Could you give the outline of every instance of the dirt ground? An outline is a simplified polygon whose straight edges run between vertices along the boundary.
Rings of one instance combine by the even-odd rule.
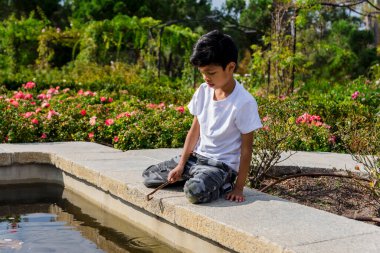
[[[370,193],[370,192],[351,179],[330,177],[319,177],[315,178],[309,177],[301,177],[289,179],[278,184],[269,189],[267,193],[298,203],[326,211],[343,216],[356,217],[360,216],[380,218],[380,200],[376,200]],[[274,180],[267,179],[264,183],[268,184]],[[370,223],[380,226],[380,223],[376,222],[367,222]]]

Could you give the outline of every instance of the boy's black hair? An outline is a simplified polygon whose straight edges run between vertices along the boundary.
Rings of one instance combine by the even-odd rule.
[[[230,36],[223,33],[217,30],[214,30],[202,36],[197,42],[194,47],[193,52],[190,58],[190,62],[196,67],[200,67],[212,64],[220,66],[225,69],[228,63],[233,62],[237,65],[238,55],[238,50],[235,44]]]

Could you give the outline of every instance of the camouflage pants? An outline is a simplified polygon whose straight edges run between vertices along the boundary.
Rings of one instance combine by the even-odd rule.
[[[237,173],[224,163],[195,154],[192,154],[189,158],[185,165],[184,171],[180,181],[185,181],[184,190],[186,196],[191,203],[203,203],[210,202],[219,198],[223,194],[232,190],[234,181],[236,177]],[[166,182],[169,172],[177,166],[180,156],[178,156],[166,161],[162,162],[156,165],[149,166],[143,173],[144,183],[146,187],[156,187]]]

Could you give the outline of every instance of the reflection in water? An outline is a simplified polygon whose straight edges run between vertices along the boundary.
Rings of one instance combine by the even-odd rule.
[[[105,252],[114,253],[137,252],[179,252],[150,236],[134,226],[116,217],[104,212],[80,197],[56,185],[50,185],[48,190],[45,185],[34,185],[12,187],[6,185],[6,191],[4,186],[0,186],[0,252],[9,253],[18,252],[16,253],[33,252],[39,253],[50,252],[90,253]],[[34,198],[27,197],[28,195]]]

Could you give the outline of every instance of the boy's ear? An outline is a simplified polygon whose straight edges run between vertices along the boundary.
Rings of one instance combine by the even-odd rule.
[[[236,67],[236,63],[234,62],[230,62],[227,66],[228,71],[230,72],[234,72],[234,71]]]

